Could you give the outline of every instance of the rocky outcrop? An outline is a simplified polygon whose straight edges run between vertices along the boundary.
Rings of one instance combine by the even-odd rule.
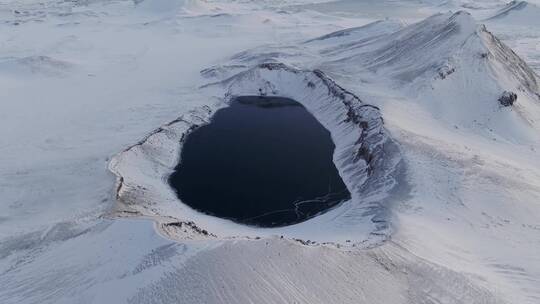
[[[509,91],[504,91],[500,98],[498,100],[502,106],[506,107],[511,106],[512,106],[517,99],[517,94],[514,93]]]

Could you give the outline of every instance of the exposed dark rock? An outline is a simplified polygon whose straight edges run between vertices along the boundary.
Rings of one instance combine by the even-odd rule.
[[[195,232],[201,235],[207,236],[216,237],[216,235],[211,233],[204,229],[202,229],[196,225],[193,221],[178,221],[180,222],[176,222],[166,223],[165,226],[172,226],[176,227],[181,228],[185,225],[186,226]]]
[[[447,66],[444,66],[440,68],[439,67],[438,74],[441,79],[444,79],[450,75],[455,72],[455,68]]]
[[[504,91],[500,98],[498,100],[502,106],[509,107],[507,106],[512,106],[517,99],[517,94],[510,91]]]
[[[223,77],[232,71],[239,70],[246,68],[246,66],[244,65],[225,65],[223,66],[215,66],[201,70],[200,73],[202,77],[207,78],[219,77]]]

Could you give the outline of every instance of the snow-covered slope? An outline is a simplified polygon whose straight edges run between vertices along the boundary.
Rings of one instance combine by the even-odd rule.
[[[487,15],[484,20],[490,29],[509,46],[521,56],[526,58],[528,65],[538,73],[540,65],[539,45],[537,40],[540,24],[540,1],[530,1],[513,1],[494,11]]]

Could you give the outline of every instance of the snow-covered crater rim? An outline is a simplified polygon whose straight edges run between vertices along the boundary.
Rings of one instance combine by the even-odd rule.
[[[264,237],[278,235],[321,243],[340,243],[352,245],[372,246],[387,239],[391,230],[387,218],[392,190],[395,186],[401,157],[397,146],[388,136],[383,126],[383,121],[378,108],[363,102],[353,94],[345,90],[320,71],[306,71],[293,68],[280,63],[259,65],[221,82],[204,86],[201,90],[206,99],[219,101],[198,108],[159,128],[139,142],[115,156],[109,165],[110,169],[117,177],[117,204],[113,216],[138,216],[149,217],[157,221],[159,231],[172,239],[208,238]],[[234,97],[243,95],[262,95],[287,97],[299,102],[329,131],[336,146],[333,159],[340,174],[351,194],[350,200],[327,212],[302,223],[280,228],[260,228],[242,225],[234,222],[200,213],[180,202],[168,183],[168,178],[179,161],[180,152],[184,138],[198,126],[208,123],[217,110],[227,106]]]

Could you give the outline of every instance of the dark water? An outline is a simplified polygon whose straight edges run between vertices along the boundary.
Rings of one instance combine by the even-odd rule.
[[[327,130],[300,104],[290,99],[270,97],[239,97],[232,102],[231,106],[220,110],[215,114],[210,124],[198,128],[187,137],[181,152],[181,161],[168,181],[176,191],[180,200],[195,209],[208,214],[246,224],[267,227],[283,226],[303,221],[324,211],[349,198],[350,194],[342,181],[332,160],[333,151],[335,147]]]

